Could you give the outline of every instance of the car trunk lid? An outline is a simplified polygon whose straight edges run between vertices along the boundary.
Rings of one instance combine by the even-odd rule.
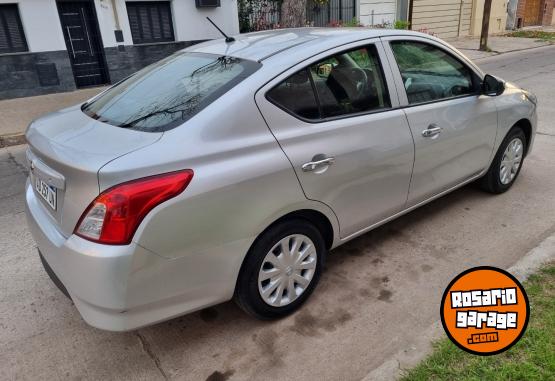
[[[111,161],[126,154],[155,143],[164,134],[135,131],[113,126],[93,119],[84,114],[78,105],[71,108],[52,113],[32,123],[27,130],[26,137],[29,144],[27,159],[30,170],[30,179],[38,198],[61,232],[66,236],[71,235],[80,217],[87,207],[99,194],[98,172],[105,165]],[[55,198],[55,209],[52,204],[53,193]],[[50,188],[52,192],[47,189],[40,189],[42,183],[44,188]]]

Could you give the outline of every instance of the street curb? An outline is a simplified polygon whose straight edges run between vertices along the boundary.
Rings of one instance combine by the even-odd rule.
[[[10,135],[0,136],[0,148],[4,148],[19,145],[26,144],[27,142],[24,134],[16,134],[14,135]]]
[[[361,381],[374,381],[397,380],[427,357],[433,350],[433,342],[445,337],[441,322],[438,320],[426,329],[411,346],[400,351],[385,361],[378,367],[367,374]],[[516,263],[507,270],[516,277],[519,281],[523,282],[531,275],[538,271],[542,266],[555,261],[555,233],[554,233],[529,252]]]

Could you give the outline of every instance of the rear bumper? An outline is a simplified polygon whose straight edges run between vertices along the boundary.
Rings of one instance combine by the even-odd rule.
[[[30,183],[26,183],[26,211],[28,226],[47,265],[46,267],[67,291],[81,315],[88,324],[101,329],[112,331],[126,331],[152,324],[203,308],[229,299],[229,293],[218,293],[193,287],[167,275],[183,271],[183,264],[178,260],[168,260],[145,249],[134,243],[127,246],[115,246],[99,245],[76,236],[64,237],[59,231],[42,203],[37,199]]]
[[[46,272],[49,276],[52,281],[64,295],[70,299],[72,298],[66,288],[61,281],[54,272],[39,250],[39,254],[41,262]]]

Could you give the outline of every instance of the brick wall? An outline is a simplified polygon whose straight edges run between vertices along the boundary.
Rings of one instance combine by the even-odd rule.
[[[553,14],[555,5],[555,0],[544,0],[543,4],[542,5],[543,18],[542,19],[542,25],[551,25],[552,23]],[[545,11],[544,13],[543,11],[544,9]]]
[[[526,0],[518,0],[518,3],[516,13],[515,27],[522,27],[523,25],[524,18],[525,12],[524,13],[525,9]]]
[[[517,20],[520,18],[522,22],[521,26],[540,25],[551,25],[555,4],[555,0],[519,0],[518,3],[516,15]],[[529,7],[533,7],[538,10],[539,17],[536,22],[530,22],[525,19],[527,8],[531,8]]]

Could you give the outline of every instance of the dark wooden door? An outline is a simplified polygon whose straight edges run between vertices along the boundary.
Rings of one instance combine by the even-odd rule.
[[[73,71],[77,88],[102,85],[109,83],[109,78],[103,52],[103,46],[99,30],[94,6],[92,1],[57,1],[58,9],[65,40]]]
[[[524,26],[541,25],[540,15],[541,5],[541,0],[526,0],[525,9]]]

